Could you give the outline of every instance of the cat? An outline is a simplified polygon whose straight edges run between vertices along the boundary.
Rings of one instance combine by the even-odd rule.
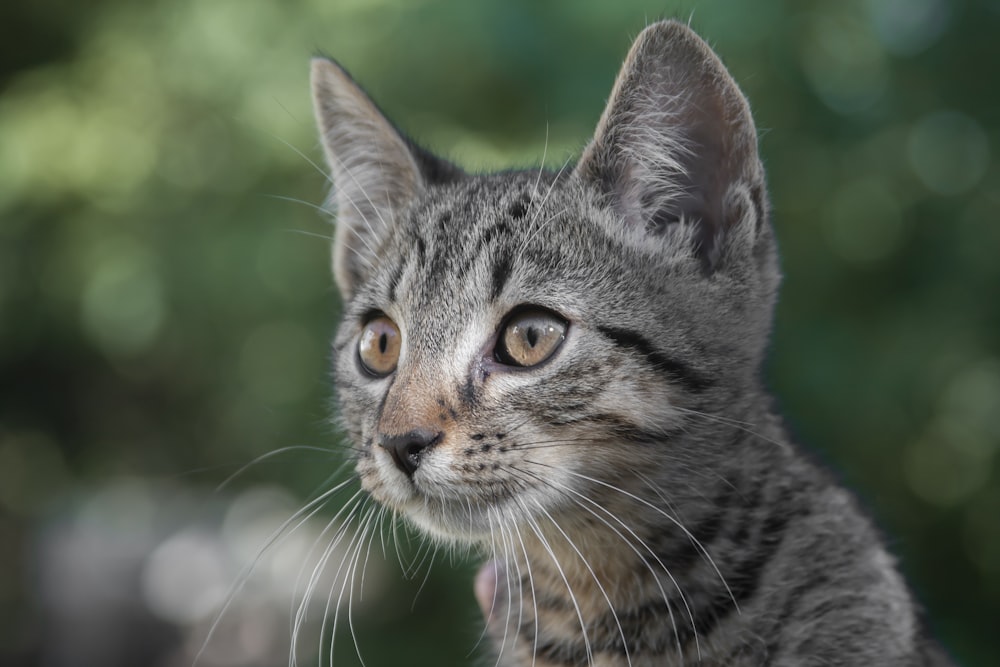
[[[443,542],[479,546],[489,559],[476,584],[492,600],[487,615],[499,662],[511,666],[791,665],[942,666],[952,663],[925,631],[919,609],[877,532],[854,498],[792,444],[760,379],[780,277],[765,180],[749,105],[717,55],[685,24],[664,20],[639,34],[618,76],[593,138],[573,167],[472,175],[424,150],[398,131],[340,65],[322,57],[312,61],[312,100],[334,187],[327,206],[337,215],[332,266],[343,301],[343,318],[333,344],[339,418],[354,451],[362,488],[379,503]]]

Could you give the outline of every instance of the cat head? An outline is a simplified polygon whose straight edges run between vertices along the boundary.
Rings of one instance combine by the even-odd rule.
[[[343,320],[334,343],[340,415],[358,454],[357,468],[364,487],[381,502],[400,511],[433,534],[459,540],[489,539],[497,521],[557,514],[581,495],[598,496],[603,485],[639,485],[640,470],[668,476],[657,483],[696,486],[681,468],[669,473],[663,457],[725,457],[716,421],[693,419],[696,414],[733,415],[757,379],[779,280],[765,185],[753,122],[745,98],[712,50],[685,25],[665,21],[644,29],[630,51],[593,138],[575,167],[554,173],[539,169],[473,176],[417,147],[395,128],[342,68],[325,58],[313,61],[312,79],[315,111],[334,187],[328,203],[338,220],[333,252],[334,275],[344,301]]]

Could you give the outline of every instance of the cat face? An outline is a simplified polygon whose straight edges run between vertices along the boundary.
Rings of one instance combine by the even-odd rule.
[[[324,59],[313,62],[314,100],[335,187],[331,202],[339,218],[333,261],[345,312],[334,345],[340,416],[357,453],[357,470],[366,491],[432,534],[450,540],[487,543],[508,521],[526,522],[570,513],[584,502],[602,502],[605,487],[641,494],[652,474],[657,484],[698,492],[694,466],[725,454],[712,444],[712,423],[692,416],[728,414],[756,379],[778,280],[755,136],[745,101],[714,55],[687,28],[675,25],[643,34],[632,49],[592,143],[574,168],[468,176],[403,139],[341,68]]]
[[[476,539],[490,535],[491,514],[529,512],[538,505],[554,512],[565,493],[551,494],[552,489],[576,490],[582,485],[580,475],[605,477],[608,469],[641,463],[642,450],[623,446],[623,441],[657,439],[677,425],[671,403],[683,403],[681,393],[662,381],[622,330],[639,339],[655,327],[643,327],[637,311],[654,318],[647,305],[656,287],[629,266],[646,259],[604,230],[607,216],[577,184],[560,184],[552,175],[525,174],[458,184],[415,205],[385,239],[384,260],[351,299],[337,341],[337,375],[343,414],[355,441],[362,443],[357,469],[364,485],[379,501],[399,509],[433,533]],[[701,386],[707,381],[677,361],[677,382]],[[699,272],[693,256],[663,272]],[[678,335],[675,359],[689,352]],[[670,348],[666,335],[660,333],[659,347]]]

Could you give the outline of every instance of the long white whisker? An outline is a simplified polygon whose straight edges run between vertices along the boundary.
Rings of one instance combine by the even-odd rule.
[[[293,445],[275,449],[260,455],[248,462],[242,465],[234,472],[226,478],[215,487],[214,492],[218,493],[253,466],[260,464],[266,460],[287,452],[301,450],[319,452],[330,455],[332,450],[320,447],[304,445]]]
[[[628,640],[622,627],[614,605],[604,587],[600,581],[588,560],[582,553],[575,543],[546,509],[539,504],[538,508],[566,541],[577,556],[582,562],[608,605],[610,611],[614,620],[622,640],[627,663],[631,667],[632,663],[628,646]]]
[[[292,590],[298,591],[300,582],[306,566],[312,557],[314,551],[332,527],[337,526],[336,530],[324,549],[323,553],[329,553],[336,549],[340,542],[350,529],[350,522],[358,507],[362,505],[364,500],[357,500],[362,493],[359,489],[327,523],[321,532],[314,540],[303,559]],[[298,638],[302,627],[308,616],[308,606],[325,561],[321,554],[308,579],[304,590],[297,606],[293,602],[290,650],[290,663],[293,667],[297,662],[297,652]],[[338,525],[338,519],[346,510],[347,514],[342,522]]]
[[[547,149],[549,141],[549,123],[546,121],[546,130],[542,156],[536,180],[532,189],[532,198],[534,199],[537,195],[538,189],[545,167],[545,161],[547,154]]]
[[[507,612],[507,622],[510,622],[514,604],[513,592],[511,585],[511,579],[510,566],[513,565],[515,578],[518,584],[517,596],[517,605],[518,609],[517,620],[514,630],[514,638],[510,646],[511,652],[515,650],[520,634],[519,630],[523,616],[523,592],[520,584],[522,577],[519,563],[513,552],[513,544],[509,529],[499,510],[497,510],[498,520],[504,548],[504,557],[507,586],[508,607]]]
[[[351,634],[357,656],[362,665],[365,665],[357,635],[353,621],[354,585],[358,564],[363,549],[366,553],[365,560],[365,568],[362,569],[362,575],[361,588],[363,588],[364,576],[364,572],[370,552],[371,544],[374,538],[373,526],[377,519],[377,515],[371,515],[364,528],[364,533],[367,534],[367,547],[362,549],[364,542],[360,540],[351,568],[351,572],[349,577],[350,583],[347,612],[349,630]]]
[[[534,214],[529,222],[528,229],[531,229],[535,224],[541,212],[558,182],[562,173],[569,164],[568,159],[557,172],[541,202],[537,204]],[[544,223],[536,228],[520,245],[516,255],[519,259],[523,254],[527,247],[529,242],[533,239],[541,227],[544,227]],[[546,222],[550,221],[563,212],[561,210],[556,216],[550,217]]]
[[[264,131],[264,132],[290,149],[315,169],[318,173],[322,175],[327,182],[332,185],[333,183],[332,177],[318,164],[298,148],[286,140],[270,132]]]
[[[700,659],[701,653],[697,630],[692,611],[682,589],[667,566],[647,543],[624,521],[597,502],[569,486],[558,484],[554,481],[514,467],[514,470],[522,474],[529,475],[542,483],[572,494],[579,499],[573,499],[576,505],[593,516],[610,529],[639,557],[651,574],[665,604],[674,633],[675,642],[679,657],[683,663],[682,649],[672,605],[667,594],[662,585],[656,572],[635,545],[605,519],[590,508],[583,505],[583,501],[591,504],[617,523],[640,545],[652,556],[678,592],[686,611],[694,633],[697,651]],[[541,464],[529,460],[525,463]]]
[[[543,548],[548,554],[565,586],[578,619],[583,637],[588,664],[593,665],[593,655],[589,637],[581,609],[568,579],[551,546],[529,510],[521,502],[522,507],[527,523]]]
[[[357,511],[364,503],[364,498],[360,497],[362,493],[359,489],[329,521],[310,547],[297,575],[294,589],[297,590],[306,564],[310,559],[313,552],[330,529],[336,525],[341,513],[348,512],[323,550],[312,570],[303,591],[302,596],[293,616],[290,650],[294,659],[296,655],[298,639],[302,627],[308,616],[308,606],[326,562],[343,538],[350,530],[350,522]],[[320,655],[322,652],[322,641],[323,631],[321,626],[320,639]],[[324,621],[327,616],[324,612]]]
[[[219,626],[224,615],[232,605],[236,597],[246,584],[251,574],[267,550],[273,546],[282,542],[313,515],[321,509],[330,498],[348,484],[352,480],[345,480],[314,499],[295,512],[267,537],[254,558],[246,565],[241,570],[227,593],[226,600],[210,627],[202,644],[192,662],[192,667],[196,666]],[[286,533],[286,529],[296,521],[300,521],[293,528]]]
[[[424,576],[414,595],[413,602],[411,606],[411,611],[415,609],[418,598],[423,591],[430,577],[436,556],[436,552],[431,548],[427,550],[430,555],[430,561],[428,562],[426,574]]]
[[[269,199],[274,199],[284,201],[301,205],[309,208],[324,214],[324,215],[329,213],[328,209],[324,208],[322,205],[318,205],[309,201],[285,195],[271,194],[266,194],[260,195]]]
[[[332,606],[334,611],[330,634],[329,661],[330,667],[333,667],[333,660],[336,637],[336,630],[344,596],[348,586],[354,586],[349,575],[351,568],[350,564],[357,555],[363,543],[365,530],[374,512],[374,508],[369,508],[366,514],[359,522],[359,528],[352,537],[347,546],[344,554],[334,576],[334,581],[342,581],[335,603],[333,597],[335,585],[331,590],[327,597],[323,618],[324,618],[324,627]],[[328,550],[321,561],[324,568],[333,550]],[[322,632],[321,634],[321,649],[322,647]]]
[[[512,601],[510,589],[510,582],[508,565],[503,558],[496,554],[497,548],[497,544],[493,536],[493,520],[491,512],[495,508],[488,508],[487,513],[491,529],[491,542],[494,550],[497,576],[499,577],[499,569],[502,564],[503,567],[507,593],[506,605],[507,609],[505,615],[503,633],[500,643],[501,648],[496,663],[496,667],[498,667],[504,650],[508,650],[508,645],[507,641],[509,632],[510,618]],[[502,519],[497,511],[497,531],[499,534],[502,524]],[[497,581],[494,593],[494,607],[497,597],[497,591],[499,591],[499,581]],[[507,556],[505,547],[502,551],[504,556]]]
[[[382,534],[378,527],[372,529],[372,534],[368,546],[361,575],[361,579],[359,587],[359,600],[362,600],[367,573],[367,567],[370,559],[371,547],[375,540],[375,534]],[[387,510],[384,506],[380,506],[373,522],[375,526],[381,526]]]
[[[661,508],[646,500],[626,490],[598,479],[565,468],[564,471],[592,483],[600,485],[622,494],[654,510],[679,528],[698,550],[711,566],[726,589],[737,613],[741,613],[739,606],[732,591],[714,560],[698,539],[677,519]]]
[[[533,576],[531,568],[531,561],[528,556],[526,547],[520,531],[520,527],[515,523],[513,527],[518,539],[522,553],[524,557],[528,577],[532,603],[534,623],[534,628],[532,652],[532,667],[534,667],[536,661],[538,642],[539,629],[537,600]]]

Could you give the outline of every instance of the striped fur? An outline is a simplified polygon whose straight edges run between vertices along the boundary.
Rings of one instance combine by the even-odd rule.
[[[758,665],[947,665],[922,632],[917,606],[875,531],[850,495],[799,454],[788,438],[759,378],[780,276],[753,122],[746,101],[716,56],[686,26],[667,21],[646,28],[630,52],[593,140],[576,166],[555,172],[533,170],[471,176],[429,155],[401,136],[341,69],[327,60],[314,61],[314,93],[322,140],[336,183],[329,205],[339,215],[334,269],[344,300],[343,320],[334,344],[340,417],[357,450],[357,473],[369,494],[441,541],[477,545],[496,563],[496,602],[489,622],[503,664],[547,666]],[[508,315],[526,304],[556,313],[568,323],[565,339],[552,358],[532,368],[510,368],[493,351]],[[389,317],[399,328],[403,346],[395,371],[381,378],[363,371],[357,340],[374,313]],[[408,431],[437,434],[408,473],[384,443]]]

